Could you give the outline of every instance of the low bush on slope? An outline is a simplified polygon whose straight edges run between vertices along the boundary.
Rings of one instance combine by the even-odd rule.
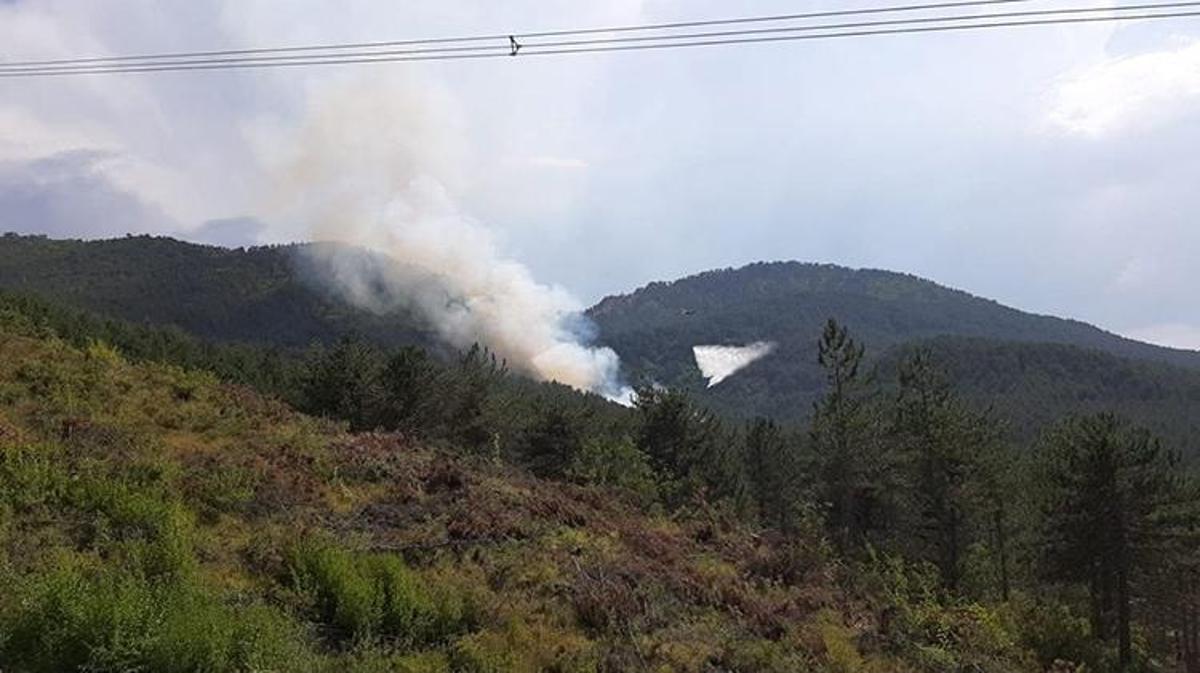
[[[701,500],[672,514],[650,512],[622,492],[546,481],[483,458],[468,458],[387,434],[353,434],[202,374],[166,366],[129,364],[103,344],[79,350],[53,338],[34,338],[11,326],[0,329],[0,668],[6,671],[1001,671],[1036,670],[1039,656],[1021,627],[1019,602],[998,610],[947,600],[922,580],[928,572],[886,559],[846,565],[835,562],[816,532],[783,539],[755,531]],[[1068,629],[1059,620],[1041,631]]]

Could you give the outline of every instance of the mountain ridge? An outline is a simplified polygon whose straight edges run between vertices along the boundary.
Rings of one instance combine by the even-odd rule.
[[[670,281],[654,281],[629,292],[604,297],[587,310],[587,314],[603,324],[614,326],[611,316],[647,295],[653,295],[656,300],[664,296],[690,290],[697,286],[711,296],[714,283],[764,271],[771,273],[791,271],[817,272],[824,275],[823,281],[828,281],[831,274],[854,277],[858,280],[877,281],[901,281],[926,294],[911,291],[905,298],[911,300],[930,299],[929,293],[940,293],[1033,321],[1055,324],[1061,328],[1076,330],[1090,340],[1106,340],[1124,345],[1125,349],[1141,351],[1137,353],[1118,353],[1146,359],[1154,359],[1200,369],[1200,351],[1152,344],[1120,335],[1078,319],[1027,311],[910,273],[869,267],[857,268],[827,263],[806,262],[793,260],[755,262],[742,266],[708,270]],[[833,289],[809,286],[793,290],[820,294],[847,292],[845,285]],[[674,305],[685,318],[695,315],[695,306]],[[738,303],[744,303],[749,288],[742,285]],[[1049,343],[1060,343],[1053,339],[1044,339]],[[872,289],[861,284],[858,289]]]
[[[1029,313],[908,273],[794,261],[753,263],[742,267],[710,270],[672,281],[656,281],[625,294],[606,297],[585,312],[596,325],[596,343],[613,348],[621,357],[626,378],[633,383],[657,383],[686,389],[704,404],[733,417],[768,416],[787,421],[805,418],[825,382],[816,360],[816,343],[829,317],[847,325],[855,339],[866,346],[869,365],[889,376],[888,368],[903,351],[938,340],[955,379],[981,404],[1012,408],[1026,436],[1052,415],[1092,409],[1100,404],[1146,409],[1145,421],[1162,433],[1187,439],[1194,430],[1185,421],[1200,414],[1200,397],[1192,398],[1192,380],[1200,390],[1200,352],[1156,346],[1121,337],[1081,321]],[[416,314],[402,308],[378,313],[352,307],[301,253],[320,243],[230,249],[146,236],[97,241],[53,240],[37,236],[0,235],[0,288],[37,295],[56,303],[135,323],[174,326],[205,339],[266,344],[295,350],[352,332],[384,346],[416,345],[443,354],[450,352]],[[709,388],[695,363],[692,346],[742,344],[775,341],[774,351]],[[381,292],[394,293],[410,275],[392,273],[385,263],[368,267]],[[1019,378],[1006,377],[1002,393],[990,389],[998,362],[1029,362]],[[1166,390],[1158,408],[1144,403],[1144,390]],[[382,259],[365,251],[347,249],[376,265]],[[1125,378],[1106,376],[1104,370],[1125,371]],[[1059,386],[1054,377],[1071,379]]]

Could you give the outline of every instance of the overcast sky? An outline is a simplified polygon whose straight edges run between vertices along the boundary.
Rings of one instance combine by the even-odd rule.
[[[562,285],[586,302],[655,280],[764,259],[796,259],[907,271],[1027,310],[1078,318],[1136,338],[1200,350],[1200,18],[1148,24],[1068,26],[602,55],[249,71],[0,80],[0,229],[87,238],[149,232],[234,245],[310,238],[314,233],[287,208],[297,164],[285,159],[333,120],[339,132],[319,132],[347,171],[364,154],[403,156],[408,172],[437,180],[457,209],[491,229],[501,247],[545,282]],[[509,32],[843,8],[868,2],[681,0],[434,2],[276,0],[0,0],[0,58],[19,59]]]

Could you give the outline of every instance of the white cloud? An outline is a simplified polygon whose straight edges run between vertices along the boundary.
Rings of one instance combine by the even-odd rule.
[[[577,158],[550,156],[535,156],[525,159],[527,163],[533,166],[545,168],[578,170],[588,168],[589,165],[587,161]]]
[[[1130,56],[1110,59],[1064,77],[1057,85],[1049,114],[1050,122],[1070,132],[1093,136],[1103,135],[1129,126],[1166,121],[1184,111],[1194,108],[1200,97],[1200,40],[1187,40],[1166,49]]]

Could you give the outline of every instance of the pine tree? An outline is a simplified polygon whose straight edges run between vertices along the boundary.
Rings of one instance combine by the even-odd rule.
[[[579,421],[561,406],[552,404],[540,413],[538,418],[526,437],[525,460],[534,473],[543,477],[563,477],[581,450],[583,439]]]
[[[966,550],[973,541],[975,518],[982,502],[981,457],[984,449],[993,448],[998,442],[998,431],[988,415],[972,412],[954,396],[944,375],[934,364],[928,351],[918,350],[901,362],[894,432],[899,451],[910,468],[912,510],[909,514],[912,521],[911,541],[918,556],[927,558],[938,568],[943,587],[957,591],[963,574]],[[992,506],[991,514],[1002,518],[997,527],[1001,550],[1004,546],[1003,510]]]
[[[637,447],[649,457],[654,471],[664,480],[663,491],[668,503],[678,505],[690,497],[701,493],[713,499],[727,499],[742,507],[747,496],[744,466],[737,450],[739,444],[732,440],[717,417],[709,411],[696,407],[683,391],[646,386],[637,390],[634,402],[640,416]]]
[[[399,349],[389,357],[381,376],[385,399],[385,406],[383,412],[384,424],[386,428],[413,432],[425,430],[429,422],[428,409],[434,394],[432,387],[436,371],[423,349],[411,346]]]
[[[377,427],[382,394],[380,383],[381,357],[378,350],[353,334],[339,340],[332,348],[319,350],[310,356],[303,379],[303,406],[305,411],[347,421],[353,430],[368,430]]]
[[[1047,568],[1052,578],[1083,583],[1088,588],[1093,636],[1104,640],[1117,639],[1119,664],[1126,669],[1132,662],[1132,626],[1134,601],[1143,596],[1144,581],[1174,558],[1181,544],[1195,547],[1194,491],[1186,487],[1178,456],[1165,450],[1147,430],[1131,427],[1110,413],[1069,420],[1053,435],[1045,455],[1049,492],[1045,546]]]
[[[828,525],[834,541],[843,550],[864,542],[869,535],[885,527],[886,516],[881,507],[883,498],[877,477],[882,468],[874,418],[860,372],[864,351],[835,320],[829,319],[818,346],[818,362],[825,369],[827,388],[824,397],[815,404],[810,433],[814,465]]]
[[[801,472],[797,452],[782,430],[772,419],[756,418],[745,432],[744,451],[747,477],[759,522],[786,531],[792,528],[801,494]]]

